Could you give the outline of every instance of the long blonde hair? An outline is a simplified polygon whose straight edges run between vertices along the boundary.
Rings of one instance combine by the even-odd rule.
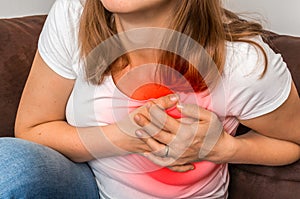
[[[221,0],[181,0],[176,6],[175,16],[173,17],[169,28],[182,33],[188,36],[203,46],[203,47],[217,66],[219,72],[222,73],[226,57],[225,44],[226,41],[241,42],[248,42],[260,48],[264,54],[266,65],[267,67],[267,62],[266,55],[262,48],[256,43],[250,40],[244,39],[250,36],[263,35],[263,28],[259,23],[246,21],[239,18],[236,14],[225,9],[222,6]],[[82,57],[86,56],[99,44],[117,33],[113,13],[107,11],[99,0],[86,0],[80,23],[79,38],[81,46],[81,53]],[[207,88],[204,78],[199,73],[197,69],[178,56],[172,53],[166,52],[162,56],[162,63],[167,64],[183,75],[188,81],[195,91],[200,91]],[[113,66],[116,62],[108,66],[101,74],[96,74],[92,71],[98,71],[92,66],[85,66],[88,81],[94,84],[100,84],[104,76],[114,70],[120,70],[120,67]],[[118,59],[124,66],[129,63],[125,54]]]

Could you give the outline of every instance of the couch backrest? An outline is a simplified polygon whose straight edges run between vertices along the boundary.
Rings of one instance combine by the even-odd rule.
[[[29,72],[35,53],[37,46],[38,35],[40,34],[46,16],[30,16],[30,17],[7,19],[0,19],[0,112],[0,136],[13,136],[15,118],[17,109],[23,88]]]
[[[14,125],[17,109],[23,88],[25,84],[35,53],[37,46],[37,40],[46,17],[47,16],[34,16],[10,19],[0,19],[0,97],[0,108],[1,112],[0,117],[0,137],[5,136],[14,136]],[[291,71],[299,93],[300,87],[300,58],[299,54],[300,50],[300,38],[273,34],[269,35],[268,42],[273,49],[282,54],[284,59],[287,63]]]
[[[289,69],[290,70],[297,88],[299,94],[300,92],[300,37],[295,37],[284,35],[279,35],[272,33],[270,33],[268,38],[266,42],[268,43],[275,52],[282,54],[284,60],[287,64]]]

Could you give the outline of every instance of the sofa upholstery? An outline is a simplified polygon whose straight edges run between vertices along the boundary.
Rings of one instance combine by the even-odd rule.
[[[299,199],[300,197],[300,160],[293,164],[285,166],[273,167],[253,165],[249,165],[237,164],[229,166],[231,177],[230,187],[229,190],[231,199],[240,199],[242,195],[244,199]],[[290,70],[299,94],[300,92],[300,37],[293,37],[286,35],[280,35],[268,32],[267,33],[269,35],[266,39],[266,41],[275,52],[282,54],[284,60],[287,64]],[[249,129],[243,126],[239,126],[237,135],[247,132]]]
[[[14,136],[14,124],[16,112],[23,88],[29,72],[35,53],[37,46],[37,40],[46,16],[32,16],[28,17],[11,19],[0,19],[0,108],[1,112],[0,121],[0,136]]]
[[[6,19],[0,19],[0,108],[1,112],[0,121],[0,137],[9,136],[14,137],[14,123],[17,109],[21,94],[33,60],[37,46],[38,36],[42,28],[46,16],[42,15],[40,16],[33,16],[20,18]],[[234,199],[246,198],[251,199],[267,198],[276,199],[292,199],[300,198],[300,161],[290,165],[278,167],[273,167],[253,165],[248,165],[230,164],[231,181],[229,191],[229,198]],[[299,92],[300,88],[300,38],[275,34],[270,32],[266,41],[275,51],[282,54],[289,67]],[[238,130],[239,135],[246,132],[247,128],[240,126]]]

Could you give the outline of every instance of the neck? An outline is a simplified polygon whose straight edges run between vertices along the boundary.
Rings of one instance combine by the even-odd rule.
[[[132,13],[116,13],[115,16],[116,27],[118,33],[125,32],[131,30],[145,28],[153,27],[158,28],[170,28],[170,17],[174,12],[174,4],[167,4],[151,10],[146,10],[138,12]],[[144,49],[132,52],[127,54],[129,57],[131,63],[129,67],[130,68],[145,64],[146,63],[157,63],[158,58],[160,53],[158,50],[152,49]],[[149,33],[143,34],[142,38],[137,35],[126,34],[126,41],[122,42],[126,49],[127,42],[131,43],[143,42],[146,46],[148,40],[149,41],[153,40],[153,34]]]
[[[153,15],[149,13],[149,15],[148,16],[144,15],[143,16],[135,17],[131,15],[129,16],[125,16],[128,14],[116,15],[116,27],[118,32],[122,32],[134,29],[148,27],[153,27],[168,28],[169,20],[167,17],[161,18],[158,16]]]
[[[141,10],[137,12],[125,13],[115,13],[115,18],[116,28],[118,33],[124,32],[131,30],[138,29],[153,27],[158,28],[169,28],[170,26],[171,19],[174,14],[175,7],[173,3],[168,2],[155,8],[145,10]],[[127,34],[125,33],[126,37],[122,42],[125,48],[130,49],[130,48],[126,48],[133,43],[145,44],[145,49],[136,50],[127,54],[131,64],[127,66],[125,70],[122,71],[120,75],[122,75],[122,73],[132,69],[133,68],[149,63],[157,63],[161,53],[161,51],[156,49],[147,49],[147,42],[151,42],[154,38],[152,33],[148,31],[145,33],[140,33],[144,36],[140,36],[136,34]]]

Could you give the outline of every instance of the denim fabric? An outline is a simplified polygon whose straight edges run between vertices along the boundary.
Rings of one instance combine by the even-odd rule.
[[[3,199],[9,198],[44,199],[91,199],[95,199],[99,198],[98,190],[94,176],[88,165],[85,163],[74,163],[59,153],[47,147],[23,140],[14,138],[0,138],[0,198]]]

